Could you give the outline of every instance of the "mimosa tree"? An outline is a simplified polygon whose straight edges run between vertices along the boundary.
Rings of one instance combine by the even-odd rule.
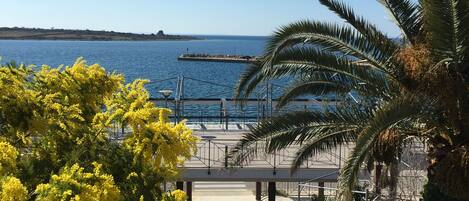
[[[49,190],[54,189],[54,185],[62,184],[60,178],[75,178],[77,185],[91,185],[97,193],[101,187],[107,186],[119,195],[110,198],[155,200],[163,197],[159,188],[162,181],[177,177],[177,168],[195,149],[196,140],[183,122],[175,125],[171,124],[168,119],[169,110],[156,107],[149,99],[150,95],[144,88],[145,80],[138,80],[126,85],[122,75],[107,72],[99,64],[89,65],[82,59],[78,59],[72,66],[54,68],[48,67],[8,66],[0,67],[0,143],[9,144],[19,153],[14,169],[8,164],[0,170],[11,176],[17,176],[27,187],[30,192],[36,192],[28,199],[47,198]],[[84,193],[83,188],[75,188],[68,199]],[[100,185],[99,179],[85,179],[86,175],[93,175],[97,178],[105,177],[105,185]],[[2,156],[10,150],[2,147]],[[100,174],[96,173],[98,165]],[[40,190],[35,188],[41,184]],[[82,196],[80,200],[88,200]],[[63,186],[59,189],[64,190]]]

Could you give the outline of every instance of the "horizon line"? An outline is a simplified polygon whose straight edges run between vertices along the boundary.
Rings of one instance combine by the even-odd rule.
[[[5,26],[1,26],[0,28],[15,28],[30,29],[34,29],[55,30],[71,30],[88,31],[86,30],[93,31],[99,31],[112,32],[121,33],[142,34],[154,34],[154,32],[136,32],[120,31],[108,30],[104,29],[100,30],[96,29],[90,29],[84,28],[80,29],[74,28],[62,28],[52,27],[48,28],[40,27],[27,27],[11,26],[13,27]],[[272,35],[259,35],[253,34],[255,35],[243,34],[229,34],[209,33],[181,33],[169,32],[165,32],[165,30],[161,30],[166,34],[169,35],[173,35],[194,36],[224,36],[245,37],[269,37]]]

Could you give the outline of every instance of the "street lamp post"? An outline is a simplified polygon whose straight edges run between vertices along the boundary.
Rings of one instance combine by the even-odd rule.
[[[157,91],[164,97],[165,101],[165,107],[168,108],[168,99],[171,95],[173,92],[172,90],[159,90],[161,91]]]

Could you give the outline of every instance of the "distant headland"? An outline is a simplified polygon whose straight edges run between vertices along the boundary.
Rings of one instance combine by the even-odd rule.
[[[201,38],[196,37],[192,36],[174,35],[170,35],[166,34],[161,30],[154,34],[142,34],[107,31],[83,30],[57,29],[51,28],[52,29],[32,28],[20,28],[16,27],[12,28],[4,27],[0,27],[0,39],[23,40],[81,40],[104,41],[147,41],[170,40],[200,40]]]

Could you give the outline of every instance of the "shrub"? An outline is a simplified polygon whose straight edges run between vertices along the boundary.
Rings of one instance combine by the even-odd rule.
[[[115,185],[112,176],[102,173],[101,169],[101,165],[97,163],[93,163],[94,167],[93,172],[85,172],[83,168],[76,164],[70,167],[64,167],[59,175],[53,175],[48,184],[39,184],[35,192],[37,196],[36,200],[41,201],[67,200],[98,201],[116,201],[121,200],[120,190]]]
[[[11,146],[9,143],[5,142],[0,142],[0,177],[3,176],[8,175],[15,171],[16,171],[16,162],[18,154],[18,152],[15,147]]]
[[[183,201],[187,200],[187,196],[185,192],[181,190],[177,189],[179,190],[175,190],[169,193],[166,193],[163,198],[163,201]]]
[[[71,66],[53,68],[46,65],[39,67],[11,64],[0,67],[0,176],[16,174],[30,191],[36,191],[39,200],[70,199],[92,200],[99,198],[89,195],[103,193],[99,199],[117,199],[117,192],[123,192],[123,199],[136,200],[143,196],[147,200],[158,200],[163,196],[160,189],[160,181],[169,181],[178,175],[177,167],[196,150],[195,144],[196,139],[183,122],[173,125],[168,121],[170,110],[157,107],[149,100],[150,96],[144,85],[149,81],[139,80],[126,84],[123,75],[108,72],[98,64],[88,65],[85,60],[79,59]],[[102,164],[97,167],[94,162]],[[127,179],[132,172],[132,177]]]
[[[0,199],[2,201],[24,201],[28,200],[28,192],[25,186],[24,187],[20,180],[14,177],[7,176],[9,177],[4,177],[1,182],[1,186]]]

